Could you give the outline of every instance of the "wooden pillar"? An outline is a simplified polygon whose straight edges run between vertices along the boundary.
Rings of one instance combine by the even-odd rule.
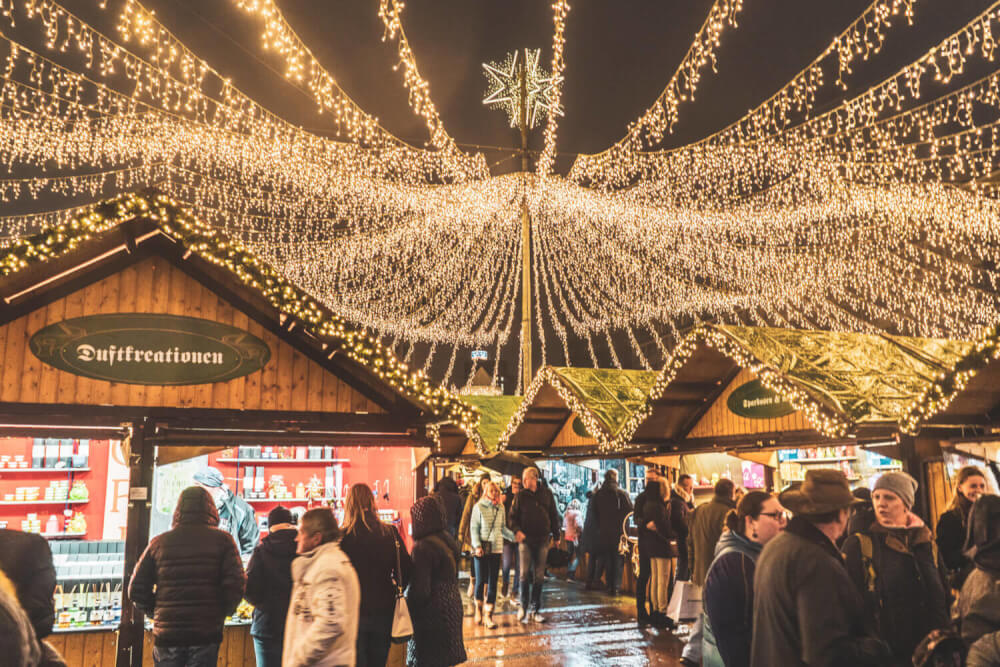
[[[128,585],[132,572],[149,540],[149,527],[152,493],[154,454],[154,445],[149,436],[149,423],[146,418],[132,422],[128,446],[129,481],[129,494],[125,551],[122,610],[116,667],[142,667],[143,653],[143,614],[135,608],[128,596]]]

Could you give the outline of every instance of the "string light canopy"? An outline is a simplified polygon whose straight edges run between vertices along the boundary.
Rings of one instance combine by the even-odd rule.
[[[406,32],[402,0],[381,0],[373,6],[396,57],[408,104],[428,132],[419,146],[398,138],[357,102],[294,29],[274,0],[229,0],[261,33],[259,56],[310,98],[330,132],[309,131],[271,112],[169,30],[142,0],[101,0],[88,7],[57,0],[0,0],[0,157],[10,172],[0,180],[0,201],[20,208],[0,214],[0,235],[6,244],[87,214],[81,203],[155,185],[193,215],[233,238],[409,364],[457,387],[467,383],[459,352],[485,349],[496,368],[585,365],[663,369],[688,328],[704,322],[973,339],[1000,320],[1000,206],[995,185],[1000,167],[1000,68],[994,56],[1000,31],[1000,2],[993,3],[874,85],[856,86],[853,72],[906,33],[924,0],[873,0],[799,74],[733,124],[697,141],[666,150],[661,146],[709,76],[726,65],[717,53],[754,3],[716,0],[662,93],[606,152],[579,157],[564,176],[554,170],[564,77],[579,76],[564,56],[570,2],[553,1],[551,71],[543,71],[541,50],[521,51],[484,68],[490,84],[485,101],[505,107],[514,126],[520,70],[533,96],[529,126],[546,125],[538,168],[522,174],[492,175],[482,154],[461,149],[446,127]],[[525,292],[531,298],[528,327],[536,346],[528,365],[518,347]]]

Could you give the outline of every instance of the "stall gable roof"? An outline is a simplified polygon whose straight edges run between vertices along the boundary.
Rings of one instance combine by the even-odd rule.
[[[516,413],[525,397],[505,395],[496,396],[470,395],[462,396],[463,400],[475,407],[480,413],[480,422],[475,434],[480,441],[477,447],[481,453],[487,454],[495,453],[499,447],[499,440],[512,416]]]
[[[419,372],[412,372],[375,338],[338,316],[283,277],[269,265],[241,244],[194,217],[176,202],[159,193],[141,194],[135,193],[120,196],[85,209],[78,215],[17,241],[0,252],[0,277],[12,277],[49,262],[56,262],[92,240],[108,234],[134,220],[147,220],[154,223],[158,231],[206,261],[231,272],[240,283],[260,296],[292,323],[298,323],[324,344],[331,346],[379,378],[402,395],[427,409],[436,416],[453,422],[468,434],[474,433],[478,420],[476,409],[442,387],[435,386]],[[89,263],[100,258],[86,257],[80,263]],[[137,239],[126,237],[126,245],[137,243]]]
[[[902,420],[902,429],[908,433],[916,433],[920,426],[938,414],[945,413],[961,395],[967,403],[970,397],[979,405],[991,420],[995,417],[996,386],[994,378],[997,367],[996,360],[1000,359],[1000,323],[984,332],[966,351],[960,358],[956,359],[942,372],[923,388],[919,395],[908,405]],[[984,373],[988,368],[993,370],[989,373]],[[976,393],[980,396],[970,396]]]
[[[548,385],[554,388],[571,412],[580,417],[589,433],[596,439],[602,449],[619,439],[621,433],[628,428],[636,413],[642,409],[657,378],[657,373],[653,371],[559,367],[546,366],[541,369],[529,388],[520,407],[508,424],[500,440],[500,448],[505,448],[531,408],[531,404],[543,386]]]
[[[838,332],[716,325],[702,325],[694,330],[675,350],[650,393],[651,402],[662,396],[679,371],[699,346],[709,346],[760,377],[762,382],[804,413],[809,422],[821,433],[828,436],[841,437],[858,422],[902,422],[910,405],[946,369],[974,347],[971,342]]]

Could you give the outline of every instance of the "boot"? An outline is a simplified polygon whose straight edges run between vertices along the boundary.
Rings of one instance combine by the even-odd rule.
[[[483,609],[484,605],[483,601],[476,600],[475,604],[474,621],[476,625],[482,624],[483,618]]]
[[[493,616],[494,604],[485,604],[484,609],[484,617],[483,622],[484,626],[488,629],[495,629],[499,626],[493,621]]]

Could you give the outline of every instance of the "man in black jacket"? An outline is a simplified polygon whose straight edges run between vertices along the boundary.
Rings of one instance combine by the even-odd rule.
[[[670,494],[670,515],[671,527],[677,542],[677,568],[675,580],[684,581],[690,580],[690,566],[688,562],[687,541],[689,530],[689,514],[694,510],[693,493],[694,482],[690,475],[682,473]]]
[[[291,564],[296,555],[296,544],[297,528],[294,517],[288,509],[279,505],[268,514],[268,534],[257,547],[248,564],[245,597],[254,607],[251,629],[250,633],[254,641],[256,667],[281,667],[285,625],[292,588]]]
[[[605,581],[609,591],[613,596],[619,593],[625,560],[618,551],[624,518],[634,509],[627,493],[618,487],[618,471],[610,467],[605,474],[605,480],[600,489],[595,493],[593,510],[595,513],[597,525],[597,551],[599,560],[598,575],[602,567],[605,573]]]
[[[219,470],[210,465],[194,474],[193,479],[197,485],[208,491],[216,505],[219,517],[219,528],[230,533],[235,540],[241,556],[251,555],[258,543],[260,536],[255,514],[251,506],[241,497],[233,493],[224,482],[224,478]]]
[[[525,468],[523,475],[523,488],[513,500],[509,520],[510,526],[519,545],[519,553],[521,584],[521,607],[518,611],[518,620],[525,624],[532,620],[540,623],[546,621],[540,614],[542,587],[549,547],[560,538],[561,520],[551,492],[539,484],[539,472],[537,468]]]
[[[141,612],[153,615],[154,663],[157,667],[178,664],[188,667],[211,667],[216,664],[225,618],[235,611],[243,596],[245,577],[238,550],[231,535],[217,528],[219,521],[217,509],[209,493],[200,487],[189,487],[182,491],[173,516],[173,528],[153,538],[137,563],[129,585],[129,597]]]
[[[463,506],[463,501],[458,491],[457,485],[454,479],[450,477],[444,477],[435,484],[433,495],[438,498],[444,507],[446,515],[446,527],[448,531],[453,537],[457,538]]]
[[[35,632],[37,639],[41,640],[51,634],[55,617],[53,595],[56,583],[56,575],[50,549],[46,540],[38,535],[12,530],[0,529],[0,568],[14,584],[20,604],[26,612]]]

